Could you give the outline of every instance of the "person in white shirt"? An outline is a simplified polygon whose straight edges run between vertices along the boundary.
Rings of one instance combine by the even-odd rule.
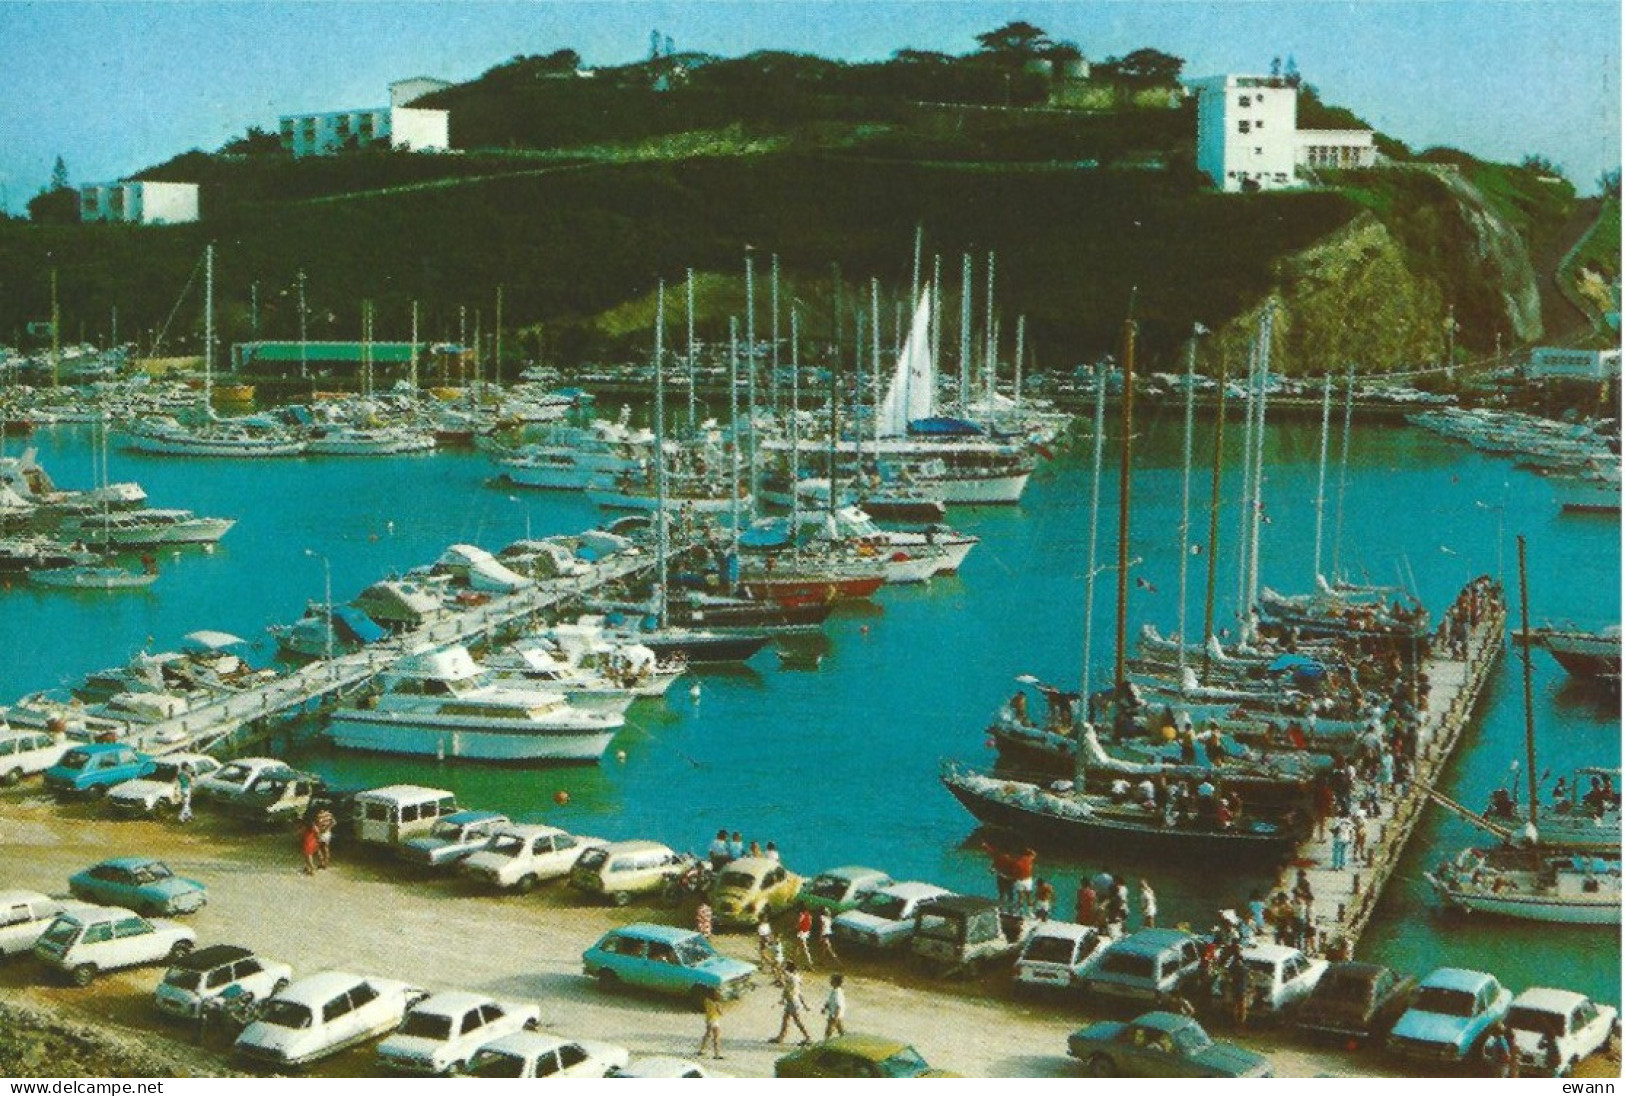
[[[829,993],[823,1006],[823,1011],[826,1018],[826,1028],[824,1038],[828,1040],[834,1036],[846,1034],[844,1019],[846,1012],[846,1001],[844,993],[844,975],[839,972],[831,976]]]

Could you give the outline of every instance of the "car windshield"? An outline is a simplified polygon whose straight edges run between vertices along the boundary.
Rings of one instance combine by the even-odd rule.
[[[261,1021],[275,1026],[292,1029],[301,1029],[311,1026],[312,1016],[311,1011],[306,1005],[291,1001],[272,998],[266,1005],[260,1016]]]
[[[69,770],[77,770],[82,769],[89,763],[90,755],[83,750],[71,750],[60,759],[59,767]]]
[[[170,878],[174,875],[168,867],[160,863],[153,862],[136,868],[133,873],[134,879],[138,884],[147,884]]]
[[[1364,1004],[1371,999],[1375,984],[1362,978],[1347,976],[1338,977],[1324,977],[1317,987],[1315,996],[1321,999],[1356,1004]]]
[[[911,1047],[904,1047],[879,1063],[882,1076],[897,1078],[918,1076],[929,1068],[924,1059]]]
[[[162,782],[175,781],[178,777],[180,766],[176,763],[163,762],[156,765],[149,778],[155,781]]]
[[[487,847],[487,852],[510,858],[517,856],[524,852],[527,846],[526,840],[518,835],[507,834],[496,837]]]
[[[448,840],[456,840],[460,838],[463,830],[462,824],[449,821],[442,819],[434,824],[431,830],[432,836]]]
[[[675,943],[675,949],[679,962],[685,966],[698,966],[715,957],[717,953],[702,937],[696,936]]]
[[[861,909],[868,914],[888,920],[900,920],[907,905],[907,900],[899,896],[877,893],[869,896],[861,904]]]
[[[1173,1031],[1173,1041],[1178,1052],[1187,1056],[1197,1053],[1211,1045],[1211,1040],[1202,1028],[1196,1024],[1192,1023]]]
[[[452,1021],[450,1017],[432,1013],[415,1012],[408,1014],[400,1032],[407,1036],[442,1041],[447,1039],[451,1036]]]
[[[577,868],[596,869],[608,860],[609,853],[604,849],[595,847],[589,849],[581,855],[576,864]]]
[[[1527,1007],[1517,1007],[1510,1010],[1506,1018],[1506,1024],[1511,1029],[1531,1032],[1541,1035],[1560,1037],[1564,1034],[1565,1023],[1562,1015],[1539,1009]]]
[[[1445,1015],[1461,1017],[1470,1017],[1474,1014],[1475,996],[1467,991],[1437,987],[1425,987],[1419,991],[1413,1006],[1416,1010]]]
[[[196,990],[201,982],[202,975],[200,971],[184,969],[170,969],[163,978],[164,984],[186,990]]]
[[[743,890],[749,890],[755,888],[757,878],[749,873],[741,871],[724,871],[718,881],[719,888],[729,888]]]
[[[59,917],[46,930],[41,936],[41,940],[65,949],[76,939],[82,928],[80,923],[72,919]]]
[[[820,898],[837,901],[844,898],[848,889],[848,882],[840,877],[828,875],[821,875],[813,880],[808,889],[810,894]]]
[[[519,1078],[523,1074],[525,1062],[523,1058],[518,1056],[491,1050],[481,1050],[471,1061],[468,1071],[469,1076],[491,1078]]]
[[[1052,936],[1036,936],[1031,939],[1023,956],[1024,961],[1066,964],[1072,963],[1075,944],[1073,940]]]
[[[233,784],[240,784],[245,783],[249,774],[249,770],[246,766],[234,763],[223,767],[213,777],[214,783]]]

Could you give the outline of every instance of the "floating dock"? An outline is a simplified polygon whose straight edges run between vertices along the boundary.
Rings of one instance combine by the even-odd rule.
[[[1304,868],[1314,897],[1310,911],[1322,949],[1340,941],[1351,954],[1368,925],[1406,845],[1430,801],[1429,791],[1458,745],[1479,704],[1486,683],[1499,662],[1505,645],[1507,609],[1498,597],[1489,601],[1482,618],[1469,630],[1465,659],[1444,657],[1440,647],[1420,665],[1430,685],[1418,731],[1417,755],[1409,783],[1396,795],[1392,789],[1381,789],[1382,817],[1367,820],[1365,853],[1357,857],[1351,844],[1346,870],[1331,870],[1332,848],[1329,819],[1325,837],[1317,838],[1311,830],[1270,891],[1292,894],[1299,866]]]

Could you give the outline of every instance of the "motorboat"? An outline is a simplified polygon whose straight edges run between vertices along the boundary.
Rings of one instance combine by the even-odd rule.
[[[1621,922],[1621,860],[1617,853],[1610,858],[1580,854],[1551,855],[1541,850],[1505,846],[1488,850],[1468,848],[1424,876],[1446,906],[1465,912],[1550,923],[1618,926]]]
[[[32,583],[46,588],[79,591],[111,591],[129,589],[143,589],[155,583],[159,576],[155,566],[137,572],[110,563],[97,564],[84,564],[30,572],[29,578]]]
[[[1570,676],[1611,681],[1616,684],[1620,681],[1622,657],[1621,627],[1613,625],[1595,632],[1574,628],[1543,627],[1515,633],[1514,638],[1517,642],[1528,642],[1536,647],[1546,649]]]
[[[312,601],[303,617],[291,625],[272,625],[268,630],[276,640],[282,652],[307,658],[318,658],[346,654],[383,640],[388,633],[362,611],[350,605],[329,606]]]
[[[446,612],[443,590],[439,585],[411,580],[389,579],[377,582],[363,590],[350,604],[384,627],[396,631],[416,628]]]
[[[328,734],[338,747],[375,752],[455,759],[536,763],[597,761],[625,720],[620,715],[572,706],[562,693],[497,683],[464,647],[455,646],[404,657],[383,679],[381,692],[356,706],[338,709],[330,719]]]
[[[212,544],[218,542],[236,523],[236,519],[201,517],[189,510],[149,508],[105,513],[95,517],[83,516],[63,521],[58,534],[89,545],[104,547],[136,548],[189,544]]]
[[[344,425],[329,428],[310,438],[306,445],[306,451],[313,455],[344,456],[365,456],[394,455],[431,451],[437,446],[433,432],[401,426],[374,427]]]

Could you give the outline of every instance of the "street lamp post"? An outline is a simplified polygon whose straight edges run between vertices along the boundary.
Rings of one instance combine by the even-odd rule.
[[[308,557],[319,559],[323,565],[324,575],[325,629],[324,635],[326,660],[330,663],[334,656],[333,647],[334,630],[331,573],[330,561],[325,555],[307,547],[304,554]]]

